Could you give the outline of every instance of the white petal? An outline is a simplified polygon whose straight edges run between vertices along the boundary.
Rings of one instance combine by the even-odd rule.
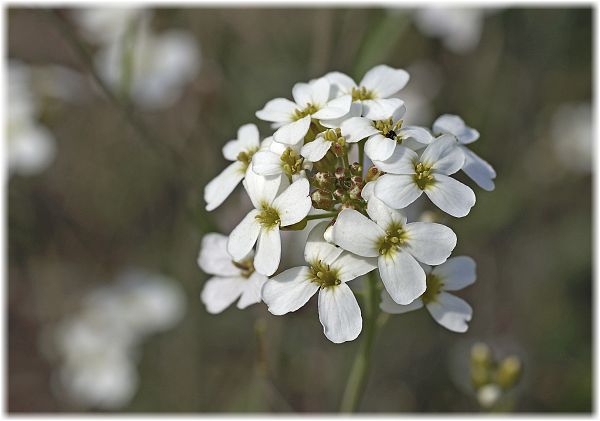
[[[331,95],[333,98],[347,94],[351,94],[353,88],[357,87],[357,86],[353,79],[343,73],[335,71],[337,72],[331,72],[325,75],[325,76],[331,85]]]
[[[255,113],[257,117],[262,120],[278,123],[287,123],[293,121],[292,117],[297,107],[296,103],[284,98],[277,98],[267,102],[263,109],[258,111]]]
[[[490,191],[494,190],[495,186],[493,179],[496,177],[496,173],[492,166],[469,149],[461,146],[461,148],[465,157],[465,161],[462,170],[468,176],[479,186],[485,190]]]
[[[312,162],[316,162],[322,159],[328,151],[333,143],[333,142],[325,140],[323,137],[318,137],[311,142],[305,144],[302,148],[300,153],[303,157]]]
[[[369,136],[380,133],[374,126],[372,121],[366,118],[362,117],[353,117],[343,122],[341,126],[341,131],[347,142],[354,143],[359,141]]]
[[[369,70],[364,76],[359,85],[366,88],[371,91],[375,92],[378,98],[386,98],[392,96],[403,88],[409,82],[409,75],[405,70],[392,68],[386,65],[378,65]]]
[[[267,304],[269,312],[275,315],[281,315],[298,310],[318,291],[319,285],[309,280],[310,272],[307,266],[291,268],[268,280],[265,284],[262,291],[262,299]]]
[[[231,305],[242,293],[246,280],[244,277],[213,277],[206,282],[201,293],[201,300],[206,307],[208,312],[212,314],[216,314],[221,312]]]
[[[407,221],[406,217],[401,213],[389,207],[377,197],[373,195],[368,202],[367,207],[367,212],[371,219],[372,219],[381,227],[385,230],[392,224],[405,225]]]
[[[405,228],[408,238],[405,250],[414,256],[420,262],[430,265],[438,265],[444,262],[449,257],[457,242],[456,234],[449,228],[441,224],[426,222],[415,222],[406,224]]]
[[[239,301],[238,300],[237,306],[239,309],[243,309],[253,304],[261,302],[262,290],[263,287],[268,278],[255,271],[249,278],[245,280],[244,289]]]
[[[373,257],[370,258],[358,256],[348,252],[344,252],[331,264],[331,268],[337,269],[339,278],[342,282],[347,282],[365,274],[377,268],[377,259]]]
[[[348,119],[356,117],[360,117],[362,112],[362,104],[359,102],[352,102],[350,109],[348,113],[338,118],[332,119],[321,119],[320,121],[321,125],[327,128],[341,128],[341,125]]]
[[[406,111],[403,100],[396,98],[389,98],[387,99],[382,99],[366,100],[362,101],[363,108],[362,110],[363,116],[372,120],[384,120],[394,115],[403,115]]]
[[[319,119],[329,120],[339,118],[347,114],[350,110],[352,102],[352,97],[349,95],[344,95],[344,96],[334,99],[330,101],[322,108],[312,115],[314,118]]]
[[[207,211],[211,211],[221,205],[244,177],[244,164],[237,161],[227,167],[216,177],[205,186],[204,193],[204,199],[207,203],[206,208]]]
[[[305,108],[308,104],[312,102],[311,91],[309,83],[300,83],[295,84],[292,89],[292,95],[295,102],[300,109]]]
[[[319,317],[320,321],[323,326],[325,336],[331,341],[335,343],[340,343],[356,339],[362,330],[362,323],[361,310],[353,293],[349,287],[344,283],[334,287],[321,289],[319,293],[318,305],[319,309]]]
[[[297,143],[304,138],[308,131],[309,127],[311,123],[311,116],[305,116],[299,120],[286,124],[277,129],[273,135],[274,141],[288,145],[293,145]]]
[[[261,228],[258,239],[256,252],[254,260],[254,266],[257,272],[266,276],[272,275],[277,269],[279,265],[281,257],[281,238],[278,225],[269,229]]]
[[[376,182],[374,191],[376,196],[386,204],[394,209],[402,209],[414,202],[417,198],[421,196],[422,192],[415,183],[412,175],[400,175],[386,174],[379,178]]]
[[[365,185],[362,190],[361,193],[362,198],[366,201],[369,201],[372,196],[374,192],[376,181],[371,181],[366,184]]]
[[[377,243],[380,238],[385,236],[385,232],[374,222],[355,210],[351,209],[344,209],[339,214],[333,227],[333,238],[335,243],[342,248],[360,256],[369,257],[375,257],[379,255],[377,247]]]
[[[474,260],[467,256],[458,256],[449,259],[441,265],[433,269],[432,274],[440,278],[444,285],[443,289],[447,291],[453,291],[462,289],[474,283],[476,279],[476,264]]]
[[[257,240],[260,230],[260,225],[256,218],[259,212],[258,210],[252,210],[244,218],[233,230],[230,235],[227,246],[227,250],[234,260],[239,261],[243,259],[252,249]]]
[[[253,155],[252,160],[252,170],[257,174],[264,176],[269,176],[278,175],[282,173],[282,162],[279,155],[273,152],[269,151],[260,151]]]
[[[330,98],[331,86],[329,82],[325,77],[322,77],[317,79],[309,81],[311,103],[314,105],[321,106],[325,105]],[[346,111],[349,109],[349,105]]]
[[[441,292],[435,301],[428,303],[426,306],[433,318],[441,325],[454,332],[462,333],[468,330],[468,323],[471,319],[472,315],[472,309],[470,305],[462,299],[445,292]]]
[[[420,161],[431,166],[431,167],[435,172],[447,175],[453,174],[462,168],[465,158],[454,137],[450,135],[443,135],[438,138],[425,149],[420,158]]]
[[[253,149],[257,149],[260,144],[260,138],[258,129],[255,124],[246,124],[241,126],[238,130],[237,135],[237,139],[241,146],[242,150],[247,151]]]
[[[199,266],[205,273],[222,276],[238,276],[241,270],[232,263],[232,258],[227,251],[227,245],[228,237],[218,233],[207,233],[202,239],[201,248],[198,257],[197,262]]]
[[[391,157],[397,145],[396,139],[388,138],[378,133],[368,138],[365,144],[365,152],[369,158],[373,161],[385,161]],[[413,172],[414,170],[414,165],[411,165]]]
[[[271,204],[276,196],[282,182],[282,178],[280,175],[276,176],[265,176],[255,173],[250,166],[246,172],[246,176],[243,184],[255,208],[261,208],[264,203]]]
[[[461,144],[467,144],[476,141],[479,137],[479,133],[478,131],[467,126],[463,120],[459,116],[455,115],[446,114],[439,117],[433,124],[433,129],[434,133],[439,134],[448,133],[454,135],[458,139]]]
[[[403,141],[411,140],[421,145],[428,145],[433,142],[435,138],[432,135],[427,129],[421,127],[415,126],[407,126],[400,129],[398,134],[402,137]]]
[[[323,221],[316,225],[309,234],[304,251],[304,255],[305,261],[311,264],[320,261],[328,265],[332,264],[335,259],[343,252],[343,249],[329,243],[324,238],[324,234],[329,225],[329,222]]]
[[[419,309],[423,307],[423,303],[420,298],[416,299],[411,303],[406,305],[402,305],[397,303],[393,301],[389,294],[385,289],[381,293],[381,301],[379,306],[381,310],[387,313],[394,314],[403,314],[415,310]]]
[[[272,205],[278,212],[282,226],[286,226],[294,224],[300,221],[307,216],[311,208],[312,204],[309,194],[310,185],[306,178],[301,178],[294,182],[274,200]]]
[[[385,160],[375,160],[374,163],[378,169],[385,172],[395,174],[415,174],[415,164],[418,160],[418,156],[416,152],[401,145],[397,145],[389,158]]]
[[[378,257],[378,266],[383,284],[393,300],[399,304],[409,304],[422,295],[426,289],[426,276],[424,271],[416,260],[409,254],[409,253],[400,250],[385,256]]]
[[[443,211],[455,217],[463,217],[467,215],[475,203],[476,200],[474,192],[467,186],[460,182],[450,177],[440,174],[434,174],[435,183],[427,187],[425,192],[431,201]]]
[[[224,157],[228,160],[232,161],[236,161],[238,156],[241,151],[242,153],[242,148],[240,142],[236,140],[230,140],[223,146],[222,151]]]

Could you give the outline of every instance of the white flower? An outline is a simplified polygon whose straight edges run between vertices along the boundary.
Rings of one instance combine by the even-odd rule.
[[[467,331],[469,322],[472,316],[472,307],[463,300],[447,292],[460,290],[474,283],[476,279],[476,264],[472,258],[465,256],[459,256],[449,259],[444,263],[434,268],[423,265],[427,276],[427,289],[422,296],[408,305],[401,305],[393,301],[385,291],[382,292],[382,301],[379,308],[388,313],[400,314],[415,310],[425,306],[437,323],[452,331],[461,333]]]
[[[496,172],[492,166],[469,149],[465,145],[475,142],[479,137],[479,131],[467,126],[459,116],[446,114],[439,117],[433,124],[433,131],[435,135],[446,134],[450,134],[455,136],[465,157],[465,161],[461,170],[482,188],[488,191],[492,191],[495,187],[493,179],[496,177]]]
[[[304,219],[311,208],[312,203],[309,196],[310,186],[307,178],[300,178],[285,189],[282,193],[278,195],[282,183],[287,180],[281,176],[265,177],[258,175],[251,170],[247,172],[243,184],[255,208],[240,222],[230,235],[227,247],[229,253],[235,261],[239,261],[249,254],[256,242],[257,246],[254,264],[256,271],[267,276],[272,275],[278,268],[281,256],[281,240],[279,231],[280,227],[292,225]]]
[[[122,40],[108,44],[99,51],[96,57],[96,65],[100,74],[116,91],[124,93],[133,99],[137,105],[151,110],[167,108],[173,105],[182,94],[186,85],[195,78],[200,66],[199,46],[194,38],[186,32],[178,30],[170,30],[157,35],[151,32],[149,19],[142,19],[128,31]]]
[[[402,127],[402,118],[406,110],[406,106],[402,105],[384,118],[374,121],[370,119],[362,117],[357,117],[346,120],[342,125],[342,133],[348,142],[357,142],[368,137],[368,139],[365,144],[365,152],[370,159],[382,161],[388,159],[393,153],[398,144],[418,149],[430,144],[434,139],[427,129],[415,126],[410,126]]]
[[[395,209],[401,209],[408,206],[424,193],[442,210],[455,217],[465,217],[475,203],[475,195],[469,187],[448,176],[460,170],[463,165],[465,158],[462,150],[457,147],[456,139],[451,135],[442,135],[427,147],[420,156],[412,150],[400,145],[396,147],[391,157],[384,161],[374,161],[375,165],[382,171],[389,173],[380,177],[375,184],[374,194],[389,206]]]
[[[491,383],[483,386],[477,391],[477,399],[480,405],[485,408],[490,408],[496,404],[502,395],[502,389],[496,384]]]
[[[226,159],[234,162],[224,169],[217,177],[212,180],[205,186],[204,195],[204,199],[207,203],[206,210],[211,211],[221,205],[245,176],[253,156],[259,149],[260,143],[258,128],[253,124],[246,124],[239,128],[237,134],[237,139],[229,141],[223,148],[223,154]]]
[[[131,7],[121,7],[117,8],[107,7],[87,7],[74,10],[73,13],[74,18],[87,40],[93,43],[108,44],[119,42],[123,35],[134,21],[145,16],[147,17],[152,16],[150,12],[141,8]]]
[[[386,118],[403,103],[397,98],[390,98],[407,85],[409,79],[409,75],[405,70],[392,68],[386,65],[378,65],[369,70],[364,76],[358,86],[352,78],[341,72],[330,72],[325,76],[335,88],[334,95],[351,95],[354,102],[359,102],[362,106],[362,116],[375,120]]]
[[[476,9],[433,7],[429,7],[418,11],[415,16],[415,21],[419,29],[428,36],[441,38],[445,46],[452,51],[456,53],[465,53],[473,49],[478,45],[482,30],[485,11]]]
[[[395,301],[401,304],[409,304],[426,291],[426,275],[418,262],[434,265],[444,263],[456,245],[457,237],[451,229],[441,224],[420,222],[407,223],[406,218],[399,212],[389,208],[375,196],[371,196],[367,206],[367,213],[371,219],[353,209],[345,209],[340,212],[333,227],[333,239],[335,243],[346,250],[363,257],[377,257],[380,275],[385,287]]]
[[[251,168],[257,174],[265,176],[271,176],[284,174],[293,180],[296,180],[301,177],[305,177],[305,169],[312,169],[312,161],[304,160],[300,154],[300,150],[302,146],[302,141],[294,145],[287,145],[274,141],[270,141],[267,147],[262,148],[252,156]]]
[[[240,310],[261,301],[261,289],[268,277],[255,272],[252,259],[253,252],[239,262],[234,262],[227,250],[227,237],[217,233],[210,233],[203,236],[201,249],[197,261],[200,268],[205,272],[214,276],[205,283],[201,295],[201,299],[209,313],[216,314],[223,311],[239,298],[237,306]]]
[[[323,237],[329,222],[320,222],[310,233],[305,249],[305,259],[309,266],[295,267],[287,270],[267,281],[263,288],[263,299],[272,314],[281,315],[298,310],[319,290],[318,304],[319,318],[324,329],[324,334],[331,342],[338,343],[353,340],[359,335],[362,328],[362,321],[360,308],[353,293],[346,283],[351,280],[368,273],[376,267],[375,260],[356,256],[326,242]]]
[[[550,133],[554,154],[559,163],[564,168],[569,171],[584,173],[590,173],[593,167],[594,147],[593,149],[594,135],[592,113],[592,109],[589,103],[567,103],[560,105],[554,113],[550,125]]]
[[[333,120],[344,116],[349,113],[352,101],[351,95],[345,95],[331,100],[331,87],[326,78],[319,78],[306,83],[295,83],[292,92],[294,102],[284,98],[277,98],[267,102],[263,109],[256,112],[257,117],[262,120],[273,122],[274,126],[278,128],[273,135],[274,141],[288,145],[294,145],[301,141],[308,132],[312,119],[323,120]]]
[[[56,142],[50,131],[38,121],[38,97],[32,89],[32,75],[29,67],[19,62],[11,61],[8,68],[8,101],[7,138],[8,167],[10,173],[24,175],[35,175],[46,169],[53,162],[56,152]]]

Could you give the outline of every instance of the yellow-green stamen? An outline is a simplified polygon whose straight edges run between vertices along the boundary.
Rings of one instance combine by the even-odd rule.
[[[338,271],[330,268],[330,266],[326,264],[321,261],[317,261],[310,264],[310,281],[318,284],[322,288],[328,288],[342,284],[338,276]]]

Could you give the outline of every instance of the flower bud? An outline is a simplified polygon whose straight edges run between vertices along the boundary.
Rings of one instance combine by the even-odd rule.
[[[343,199],[345,195],[346,194],[344,190],[340,188],[337,188],[333,193],[333,194],[336,199]]]
[[[509,356],[500,362],[496,374],[496,381],[499,386],[506,390],[512,387],[518,380],[520,376],[522,371],[522,367],[521,362],[519,358],[515,356]]]
[[[331,191],[334,189],[336,180],[332,174],[325,172],[317,172],[314,176],[314,180],[317,186],[321,189],[327,191]]]
[[[351,187],[348,191],[348,196],[352,199],[359,199],[361,198],[362,186],[355,184],[355,185]]]
[[[342,167],[338,167],[335,171],[335,178],[338,180],[343,180],[346,176],[346,172],[344,168]]]
[[[373,166],[371,166],[368,170],[366,176],[366,181],[368,182],[377,180],[382,173],[377,167]]]
[[[350,165],[350,174],[353,176],[361,176],[362,178],[362,164],[361,166],[358,162],[354,162],[354,163]]]
[[[318,209],[328,210],[332,209],[334,204],[331,193],[321,190],[315,190],[311,195],[312,202],[314,207]]]

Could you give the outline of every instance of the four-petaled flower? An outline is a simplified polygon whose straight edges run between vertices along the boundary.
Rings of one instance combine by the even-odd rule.
[[[256,112],[256,116],[262,120],[273,122],[274,126],[278,128],[273,135],[274,141],[288,145],[294,145],[301,141],[308,132],[312,119],[323,120],[337,119],[349,113],[352,102],[351,95],[346,95],[332,99],[330,93],[332,88],[326,78],[319,78],[306,83],[298,83],[294,85],[292,92],[294,102],[284,98],[277,98],[267,102],[263,109]]]
[[[434,204],[447,213],[456,217],[465,217],[475,203],[475,194],[469,187],[448,176],[460,170],[463,165],[465,158],[462,150],[458,148],[454,136],[446,134],[439,137],[424,150],[420,156],[414,151],[400,145],[396,147],[391,157],[384,161],[373,161],[378,169],[387,173],[377,180],[374,191],[376,196],[389,206],[395,209],[403,209],[415,201],[424,192]]]
[[[281,241],[279,229],[299,222],[307,216],[311,207],[311,200],[309,196],[310,187],[307,178],[301,178],[291,184],[278,195],[280,188],[287,184],[287,180],[281,176],[263,177],[249,170],[243,183],[246,190],[255,208],[251,211],[247,215],[230,234],[227,249],[234,260],[238,261],[245,257],[252,249],[255,243],[257,244],[254,266],[259,273],[268,276],[272,275],[278,268],[281,256]]]
[[[421,308],[425,306],[436,322],[454,332],[466,332],[472,316],[472,308],[467,302],[447,292],[460,290],[474,283],[476,279],[475,269],[476,265],[472,258],[465,256],[459,256],[448,259],[445,263],[433,268],[423,265],[427,276],[427,287],[425,293],[418,299],[407,305],[401,305],[393,301],[386,291],[382,292],[380,308],[387,313],[400,314]]]
[[[458,116],[446,114],[439,117],[433,124],[433,131],[435,135],[444,134],[450,134],[455,136],[465,157],[465,162],[461,169],[468,176],[480,187],[488,191],[492,191],[495,187],[493,179],[497,176],[494,169],[491,165],[469,149],[466,145],[474,142],[479,139],[479,132],[476,130],[466,125],[464,121]]]
[[[449,228],[441,224],[424,222],[407,223],[405,216],[388,207],[373,195],[368,200],[367,212],[370,219],[354,209],[345,209],[340,212],[334,225],[332,235],[335,243],[344,249],[363,257],[377,257],[379,272],[384,285],[393,300],[401,304],[409,304],[426,291],[426,276],[419,262],[434,265],[441,264],[448,258],[455,246],[457,239],[455,233]]]
[[[243,309],[252,304],[261,302],[261,289],[268,278],[255,271],[253,264],[253,251],[239,261],[234,261],[227,251],[227,237],[217,233],[207,233],[202,240],[202,244],[197,261],[198,265],[205,273],[213,275],[205,284],[201,294],[201,299],[209,313],[216,314],[223,311],[239,298],[237,305],[238,309]]]
[[[331,342],[338,343],[353,340],[360,334],[362,327],[361,310],[353,293],[346,283],[375,269],[376,260],[357,256],[327,242],[322,238],[329,222],[322,222],[315,226],[309,235],[304,254],[308,266],[303,266],[291,268],[268,280],[263,287],[263,299],[272,314],[281,315],[298,310],[319,290],[318,304],[319,318],[324,329],[324,334]]]

